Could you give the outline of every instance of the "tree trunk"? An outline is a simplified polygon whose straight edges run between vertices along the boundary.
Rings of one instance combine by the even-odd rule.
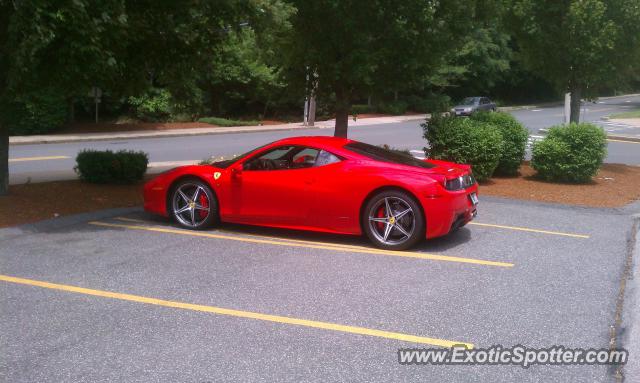
[[[335,89],[336,101],[336,108],[335,106],[336,118],[334,136],[338,137],[342,137],[346,138],[348,133],[348,123],[350,107],[350,98],[349,93],[339,86]]]
[[[73,97],[70,97],[68,100],[68,122],[70,123],[74,123],[75,121],[75,101]]]
[[[348,121],[349,113],[348,108],[342,108],[336,109],[336,119],[334,137],[342,137],[346,138],[348,131]]]
[[[8,165],[9,139],[9,135],[8,128],[4,126],[0,125],[0,195],[8,195],[9,173]]]
[[[580,116],[581,100],[581,91],[580,87],[576,86],[571,88],[571,92],[570,115],[570,123],[579,123]]]

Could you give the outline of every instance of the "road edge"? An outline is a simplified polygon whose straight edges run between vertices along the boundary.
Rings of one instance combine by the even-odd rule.
[[[611,327],[611,335],[610,348],[626,348],[628,352],[628,359],[626,364],[617,367],[613,373],[616,382],[630,381],[628,382],[640,381],[640,327],[637,321],[640,317],[640,214],[634,214],[632,228],[628,238],[627,253],[620,281],[620,291],[616,303],[616,313],[615,322]]]

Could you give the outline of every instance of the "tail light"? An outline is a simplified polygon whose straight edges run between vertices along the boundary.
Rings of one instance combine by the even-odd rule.
[[[462,190],[474,185],[476,181],[471,173],[469,173],[452,179],[448,179],[445,184],[445,189],[452,191]]]

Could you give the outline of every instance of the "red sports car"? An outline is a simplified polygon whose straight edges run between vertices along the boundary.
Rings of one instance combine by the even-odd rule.
[[[469,166],[434,160],[421,160],[404,154],[348,139],[332,137],[295,137],[277,141],[230,160],[211,164],[179,167],[161,174],[144,186],[144,206],[147,211],[171,217],[182,226],[191,229],[204,229],[222,221],[235,223],[356,235],[366,234],[373,244],[384,249],[399,250],[409,248],[424,238],[432,238],[444,235],[463,226],[476,216],[477,186]]]

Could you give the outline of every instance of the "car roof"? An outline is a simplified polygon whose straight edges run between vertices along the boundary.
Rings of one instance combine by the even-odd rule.
[[[297,137],[293,137],[287,138],[272,143],[280,145],[282,144],[299,145],[305,145],[309,146],[320,145],[329,147],[340,148],[349,143],[353,141],[352,140],[345,138],[329,136],[301,136]]]

